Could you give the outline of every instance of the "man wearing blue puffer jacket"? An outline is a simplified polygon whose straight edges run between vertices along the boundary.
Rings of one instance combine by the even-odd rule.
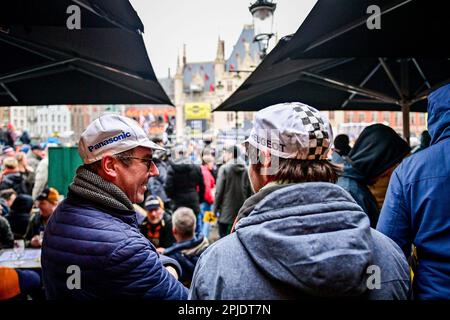
[[[41,259],[44,285],[48,299],[75,299],[80,300],[105,299],[187,299],[187,289],[175,278],[173,267],[163,263],[155,248],[138,230],[137,217],[132,205],[143,201],[149,177],[157,175],[159,171],[152,160],[152,152],[162,148],[149,140],[142,128],[133,120],[117,115],[105,115],[92,122],[82,134],[79,143],[78,150],[84,163],[78,170],[73,182],[70,186],[68,197],[57,208],[49,221],[45,232]]]
[[[414,275],[413,292],[416,299],[450,299],[450,253],[449,249],[450,243],[450,83],[429,94],[428,100],[428,129],[432,138],[430,147],[405,159],[399,167],[393,173],[378,223],[377,229],[395,241],[402,249],[406,256],[410,257],[412,244],[416,247],[418,263]]]

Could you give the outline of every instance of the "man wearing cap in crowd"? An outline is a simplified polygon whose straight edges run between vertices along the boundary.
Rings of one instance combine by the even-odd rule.
[[[195,269],[189,299],[297,299],[303,297],[355,297],[373,299],[408,299],[410,281],[407,262],[399,247],[387,237],[370,228],[368,217],[345,190],[334,184],[338,176],[337,167],[327,160],[327,154],[331,146],[332,136],[330,123],[316,109],[301,103],[286,103],[265,108],[257,113],[254,125],[246,146],[250,161],[249,175],[255,194],[246,200],[238,215],[234,232],[209,247],[200,258]]]
[[[45,233],[42,252],[42,267],[44,284],[48,299],[73,299],[82,300],[123,298],[128,299],[186,299],[188,290],[174,277],[174,269],[170,266],[165,268],[161,259],[154,246],[139,232],[136,213],[132,204],[143,202],[149,176],[157,175],[158,171],[152,160],[153,150],[163,149],[149,140],[146,134],[136,121],[119,115],[109,114],[94,120],[81,135],[78,150],[84,164],[77,169],[77,174],[69,188],[68,196],[58,207],[50,220]],[[80,281],[69,288],[67,268],[76,265]]]
[[[31,150],[32,151],[27,154],[27,160],[28,164],[32,167],[35,172],[37,168],[39,163],[45,156],[45,148],[39,144],[34,144],[31,146]]]
[[[158,252],[162,253],[163,249],[169,247],[176,241],[172,233],[172,227],[171,214],[165,211],[163,201],[158,197],[150,195],[147,198],[144,205],[147,212],[147,216],[141,224],[140,229],[141,233],[156,247]]]
[[[35,247],[41,247],[42,243],[42,235],[45,230],[48,223],[49,219],[57,207],[59,198],[59,194],[57,190],[53,188],[46,188],[37,198],[37,205],[39,209],[39,212],[31,216],[26,232],[24,237],[28,246]]]

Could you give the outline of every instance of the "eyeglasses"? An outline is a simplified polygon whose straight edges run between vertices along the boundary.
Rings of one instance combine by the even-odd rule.
[[[118,159],[134,159],[139,160],[147,165],[147,170],[151,170],[150,169],[154,163],[153,160],[153,158],[142,158],[130,156],[119,156]]]

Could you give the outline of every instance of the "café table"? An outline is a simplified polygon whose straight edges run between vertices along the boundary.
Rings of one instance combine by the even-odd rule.
[[[8,249],[0,250],[0,266],[18,269],[41,269],[41,263],[40,259],[41,255],[41,249],[30,248],[26,248],[22,256],[18,259],[13,249]]]

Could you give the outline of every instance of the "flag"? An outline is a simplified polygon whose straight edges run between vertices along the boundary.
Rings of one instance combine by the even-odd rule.
[[[208,91],[213,92],[214,92],[215,88],[214,89],[214,84],[210,84],[210,90]]]
[[[204,78],[206,82],[207,80],[208,82],[209,78],[208,74],[205,73]]]

